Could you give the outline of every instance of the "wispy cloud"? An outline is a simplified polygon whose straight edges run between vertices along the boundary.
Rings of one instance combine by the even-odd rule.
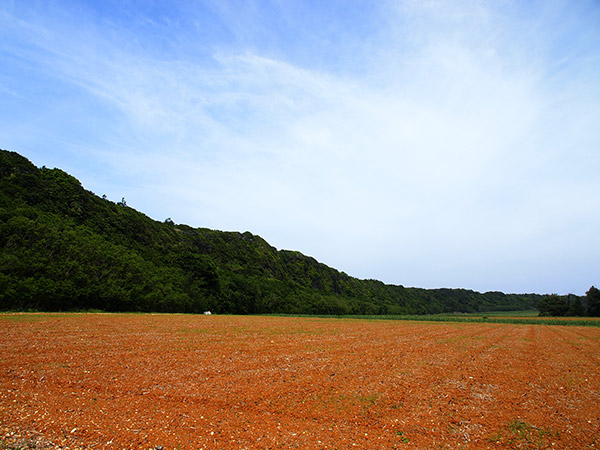
[[[71,103],[66,116],[50,121],[45,132],[65,136],[64,122],[81,113],[104,129],[87,125],[80,144],[71,144],[71,155],[86,148],[91,154],[79,158],[93,166],[76,175],[114,198],[127,195],[129,203],[159,219],[169,216],[176,221],[222,229],[251,229],[279,247],[298,249],[354,275],[409,285],[466,287],[484,290],[581,292],[590,283],[599,258],[588,250],[600,248],[597,236],[600,183],[592,172],[599,162],[600,134],[593,118],[600,117],[599,60],[599,8],[588,2],[578,9],[556,1],[530,4],[388,2],[383,10],[362,2],[351,3],[350,10],[365,11],[365,24],[351,14],[343,15],[339,4],[330,11],[262,2],[183,4],[169,16],[151,16],[156,23],[127,28],[118,20],[100,20],[96,12],[59,9],[52,16],[5,9],[0,22],[11,36],[2,47],[3,57],[19,58],[50,86],[72,86],[69,98],[49,100],[55,109]],[[23,89],[12,79],[0,80],[6,91]],[[218,37],[212,40],[202,31],[208,24]],[[161,32],[157,35],[141,33],[145,26]],[[304,39],[298,41],[286,30],[292,29]],[[324,28],[328,12],[332,14],[331,26]],[[569,9],[565,23],[558,20]]]

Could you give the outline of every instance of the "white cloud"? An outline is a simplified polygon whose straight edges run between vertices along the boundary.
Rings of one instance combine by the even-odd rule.
[[[516,291],[585,290],[594,280],[572,274],[562,256],[576,260],[585,253],[580,267],[599,261],[588,246],[598,249],[597,230],[600,183],[592,174],[600,138],[593,119],[599,116],[600,94],[586,68],[599,59],[597,50],[577,58],[567,53],[557,76],[549,57],[555,37],[543,21],[531,27],[535,13],[523,10],[514,24],[513,4],[502,8],[480,2],[470,6],[432,2],[399,2],[399,9],[389,11],[375,38],[366,42],[356,59],[361,65],[328,72],[324,66],[300,66],[281,49],[261,51],[259,38],[246,48],[225,44],[208,57],[170,58],[130,41],[131,32],[121,28],[101,29],[87,21],[66,27],[42,20],[12,24],[22,38],[15,45],[26,50],[27,58],[49,77],[77,87],[75,96],[90,96],[103,108],[81,111],[106,126],[75,147],[89,149],[91,188],[118,200],[124,194],[131,205],[160,220],[167,217],[196,226],[253,231],[277,246],[298,249],[353,275],[408,285],[462,287]],[[258,36],[262,23],[247,24],[229,23],[226,27]],[[177,36],[180,42],[194,42],[194,30],[185,30],[189,35]],[[561,282],[560,269],[575,283]],[[346,52],[338,64],[352,64]],[[223,21],[231,20],[231,13],[220,11]],[[568,71],[577,62],[576,74]]]

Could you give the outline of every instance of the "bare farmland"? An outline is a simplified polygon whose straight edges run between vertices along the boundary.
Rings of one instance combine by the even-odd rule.
[[[3,314],[0,323],[0,448],[56,448],[149,449],[161,446],[167,449],[249,449],[302,448],[306,449],[483,448],[598,448],[600,444],[600,328],[529,325],[446,323],[231,316],[68,314]]]

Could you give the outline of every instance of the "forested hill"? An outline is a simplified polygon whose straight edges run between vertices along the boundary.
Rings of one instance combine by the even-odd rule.
[[[446,289],[430,290],[389,285],[373,280],[359,280],[295,251],[277,250],[260,237],[247,232],[224,232],[153,220],[132,208],[99,197],[84,189],[78,180],[59,169],[38,168],[18,153],[0,150],[0,309],[73,310],[97,309],[111,311],[199,312],[207,310],[220,313],[393,314],[413,314],[531,309],[541,297],[537,295],[507,295],[497,292],[479,293],[467,290]]]

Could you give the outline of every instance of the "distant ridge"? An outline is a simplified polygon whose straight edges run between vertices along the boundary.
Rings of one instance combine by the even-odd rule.
[[[313,314],[421,314],[532,309],[543,296],[535,294],[480,293],[463,289],[424,289],[390,285],[374,280],[359,280],[295,251],[277,250],[260,237],[249,232],[225,232],[154,220],[120,202],[114,203],[85,190],[77,179],[59,169],[37,168],[29,160],[15,152],[0,150],[0,310],[80,310],[180,312],[196,313],[208,310],[218,313],[251,314],[268,313]]]

